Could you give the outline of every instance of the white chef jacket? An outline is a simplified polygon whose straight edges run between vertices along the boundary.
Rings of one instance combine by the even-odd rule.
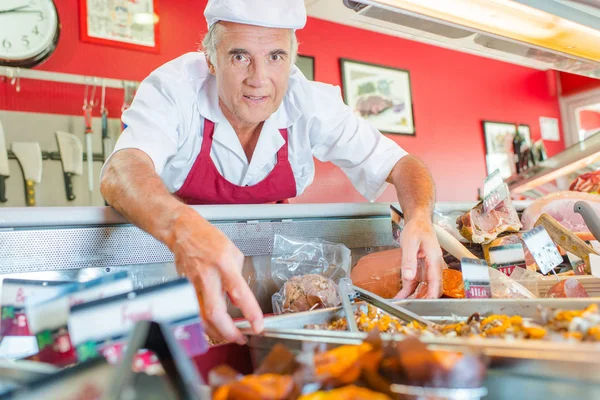
[[[383,135],[344,104],[338,87],[307,80],[297,67],[292,66],[288,90],[278,110],[265,121],[250,164],[234,130],[222,113],[218,104],[216,78],[210,74],[203,53],[196,52],[183,55],[160,67],[149,75],[140,85],[131,107],[124,112],[122,119],[126,127],[118,139],[113,153],[126,148],[134,148],[143,151],[152,159],[155,169],[170,192],[174,193],[181,188],[201,149],[205,117],[214,122],[215,126],[211,157],[220,174],[231,183],[242,186],[252,186],[264,179],[276,165],[276,153],[284,143],[279,128],[288,128],[289,160],[295,177],[298,196],[313,182],[315,170],[313,156],[324,162],[330,161],[342,169],[359,192],[368,200],[373,201],[386,189],[386,179],[396,163],[407,153],[393,141]]]

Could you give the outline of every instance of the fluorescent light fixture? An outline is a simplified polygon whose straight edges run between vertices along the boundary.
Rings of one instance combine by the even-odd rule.
[[[559,17],[511,0],[373,0],[363,2],[375,6],[380,5],[403,10],[435,19],[449,22],[453,24],[470,28],[542,47],[593,61],[600,61],[600,32],[591,28]]]

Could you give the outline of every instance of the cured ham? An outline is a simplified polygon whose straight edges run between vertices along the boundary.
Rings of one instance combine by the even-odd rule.
[[[596,212],[600,215],[600,195],[588,193],[571,191],[562,191],[550,194],[542,198],[535,200],[522,214],[522,221],[524,230],[531,230],[540,216],[545,213],[557,220],[563,227],[573,232],[590,232],[581,215],[574,212],[574,204],[579,201],[584,201],[591,205]]]
[[[482,244],[486,244],[497,238],[501,233],[508,232],[518,232],[522,226],[517,213],[511,201],[508,199],[503,201],[494,209],[486,213],[483,209],[483,203],[479,203],[477,206],[457,219],[458,228],[461,235],[471,242]]]

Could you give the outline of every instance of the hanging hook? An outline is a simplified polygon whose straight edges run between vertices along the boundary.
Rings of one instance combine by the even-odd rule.
[[[106,96],[106,83],[105,79],[102,79],[101,101],[101,113],[102,111],[103,115],[106,110],[105,104]]]
[[[93,84],[92,93],[90,98],[89,105],[93,108],[97,105],[95,97],[96,93],[97,85],[97,77],[93,77]]]
[[[18,93],[19,93],[21,88],[20,83],[20,69],[21,68],[17,67],[14,69],[14,73],[13,75],[13,70],[10,70],[11,84],[13,86],[15,86],[17,94]]]
[[[87,82],[87,77],[85,77],[84,80],[86,82],[85,85],[84,97],[83,104],[83,108],[85,111],[88,107],[88,92],[89,86]]]

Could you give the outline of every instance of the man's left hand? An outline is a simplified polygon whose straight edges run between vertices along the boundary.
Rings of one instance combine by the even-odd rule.
[[[424,278],[428,285],[427,298],[433,299],[441,297],[442,291],[442,277],[443,259],[441,249],[430,217],[416,217],[407,221],[402,232],[400,243],[402,250],[402,288],[395,298],[406,298],[414,292],[418,284],[420,279],[418,267],[418,261],[422,261],[426,271]]]

